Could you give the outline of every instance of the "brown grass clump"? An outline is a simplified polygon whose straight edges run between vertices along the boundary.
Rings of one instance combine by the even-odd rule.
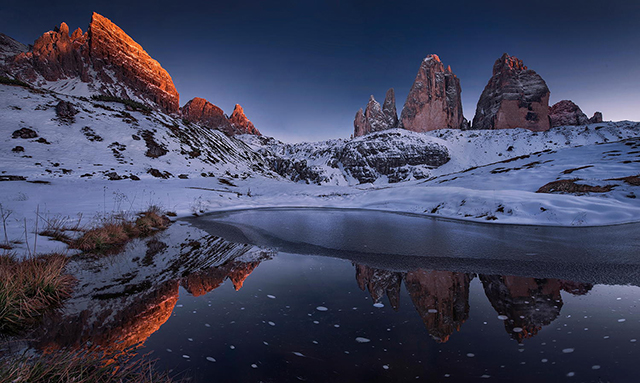
[[[575,179],[567,179],[550,182],[539,188],[535,193],[568,193],[579,194],[591,192],[598,193],[610,192],[616,185],[595,186],[584,184],[579,184],[575,183],[580,179]]]
[[[123,218],[114,218],[100,226],[86,232],[78,239],[69,243],[71,248],[79,249],[86,252],[110,253],[120,251],[127,242],[135,238],[147,236],[156,231],[166,229],[170,221],[166,216],[164,216],[159,208],[152,206],[147,211],[140,213],[134,222]]]
[[[0,363],[0,383],[20,382],[41,383],[122,383],[127,382],[134,383],[170,383],[174,381],[168,374],[154,371],[152,362],[145,360],[130,362],[126,360],[114,360],[97,353],[81,351],[57,350],[56,352],[33,356],[21,356],[6,359]]]
[[[58,306],[62,301],[70,295],[74,281],[73,277],[63,273],[68,259],[62,254],[47,254],[18,261],[13,255],[0,255],[0,333],[9,334],[17,334],[23,331],[33,324],[47,311]]]

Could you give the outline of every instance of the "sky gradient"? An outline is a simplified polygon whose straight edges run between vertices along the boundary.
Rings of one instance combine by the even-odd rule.
[[[570,98],[590,117],[596,110],[602,111],[605,120],[640,120],[640,2],[626,0],[574,1],[544,0],[532,2],[496,1],[396,1],[204,1],[182,2],[160,0],[147,3],[111,0],[107,1],[25,1],[0,3],[0,31],[27,44],[63,21],[73,30],[79,26],[85,32],[93,10],[110,19],[135,40],[170,73],[179,93],[181,106],[195,96],[205,98],[231,115],[234,104],[240,103],[248,116],[262,133],[288,142],[350,137],[356,111],[365,106],[371,94],[382,103],[387,88],[395,87],[399,114],[422,59],[433,52],[460,77],[465,118],[472,120],[480,94],[490,78],[493,62],[505,52],[520,59],[544,78],[551,91],[550,104]]]

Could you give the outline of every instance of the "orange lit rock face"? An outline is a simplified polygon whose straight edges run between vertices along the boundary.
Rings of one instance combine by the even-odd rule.
[[[221,130],[221,131],[230,136],[234,134],[234,129],[222,110],[220,108],[204,99],[196,97],[188,102],[182,107],[181,112],[184,119],[191,122],[197,123],[208,128]]]
[[[537,279],[525,277],[505,276],[489,276],[481,275],[480,277],[486,294],[493,307],[499,315],[504,315],[508,318],[504,322],[507,333],[514,339],[520,341],[534,336],[544,326],[549,324],[558,317],[563,304],[560,292],[563,286],[562,281],[554,279]]]
[[[79,28],[70,35],[68,26],[64,23],[52,31],[47,32],[37,39],[31,51],[17,55],[7,66],[7,70],[21,80],[39,84],[43,81],[53,81],[72,78],[77,78],[93,87],[96,92],[131,99],[137,99],[157,106],[165,112],[174,113],[179,111],[179,95],[168,72],[161,67],[159,63],[148,55],[146,51],[122,30],[108,19],[94,12],[87,33],[83,33]]]
[[[141,96],[145,96],[158,105],[165,111],[171,113],[179,112],[179,95],[168,72],[162,68],[158,62],[150,57],[145,50],[122,30],[108,19],[94,12],[88,32],[90,54],[94,69],[101,75],[103,81],[107,81],[111,78],[103,69],[112,70],[115,77],[114,81],[126,84]]]
[[[152,334],[156,331],[169,319],[179,297],[179,281],[173,280],[164,283],[149,291],[135,297],[135,301],[131,302],[131,297],[115,298],[122,303],[117,306],[126,308],[117,311],[107,310],[100,312],[100,316],[91,320],[89,311],[85,310],[78,315],[62,321],[56,321],[50,326],[43,326],[45,333],[38,337],[40,340],[37,348],[47,350],[54,350],[64,348],[75,349],[84,348],[90,343],[93,347],[98,346],[104,351],[111,353],[116,353],[141,344]],[[96,325],[100,322],[104,325]],[[108,325],[103,324],[108,321]]]
[[[229,121],[234,130],[237,134],[251,134],[260,136],[261,134],[250,120],[245,115],[242,107],[238,104],[236,104],[232,114],[229,118]]]
[[[459,129],[463,127],[464,121],[461,99],[461,92],[460,81],[452,72],[450,67],[445,68],[437,55],[429,55],[423,60],[413,85],[410,90],[401,113],[400,122],[405,129],[417,132],[424,132],[443,128]]]
[[[209,269],[190,274],[181,281],[183,287],[191,294],[195,297],[199,297],[208,293],[219,287],[227,278],[231,281],[236,291],[240,290],[247,278],[261,262],[257,261],[249,262],[233,261],[221,266],[209,268]]]
[[[405,285],[416,309],[420,315],[431,336],[438,342],[446,342],[454,331],[460,330],[461,325],[469,318],[469,286],[471,279],[469,274],[445,271],[431,271],[419,269],[405,274]]]
[[[478,102],[473,124],[473,129],[493,129],[524,128],[534,131],[545,131],[551,127],[549,117],[549,107],[548,103],[550,92],[544,80],[534,71],[527,68],[522,61],[505,53],[502,57],[495,62],[493,69],[493,75],[486,86]]]

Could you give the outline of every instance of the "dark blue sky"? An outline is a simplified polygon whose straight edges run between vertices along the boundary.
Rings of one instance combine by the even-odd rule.
[[[388,87],[395,87],[399,114],[423,56],[436,52],[461,80],[463,105],[467,119],[472,119],[477,101],[490,76],[493,63],[504,51],[520,58],[545,79],[551,91],[551,103],[564,99],[574,100],[588,116],[601,109],[606,120],[640,120],[640,2],[630,0],[584,1],[539,0],[533,1],[303,1],[157,1],[145,3],[134,1],[3,1],[0,5],[0,31],[24,43],[31,43],[39,36],[64,20],[73,29],[86,29],[93,11],[108,17],[135,40],[170,73],[181,96],[181,106],[195,96],[206,98],[230,114],[235,103],[242,104],[247,115],[263,133],[287,141],[315,140],[350,136],[355,112],[365,105],[371,93],[381,102]]]

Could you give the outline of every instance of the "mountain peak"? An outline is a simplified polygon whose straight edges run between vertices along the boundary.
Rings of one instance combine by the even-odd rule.
[[[244,113],[242,106],[238,104],[236,104],[232,114],[229,119],[230,122],[237,134],[245,134],[262,135],[248,118]]]
[[[70,94],[85,96],[93,94],[104,94],[141,102],[158,108],[169,113],[179,112],[179,95],[168,72],[137,43],[109,19],[94,12],[86,34],[80,28],[76,29],[70,37],[68,25],[64,22],[53,30],[45,33],[36,40],[31,51],[16,54],[12,60],[5,60],[2,70],[23,81],[54,90],[60,88],[71,89]],[[68,87],[70,83],[84,83],[87,85]]]

